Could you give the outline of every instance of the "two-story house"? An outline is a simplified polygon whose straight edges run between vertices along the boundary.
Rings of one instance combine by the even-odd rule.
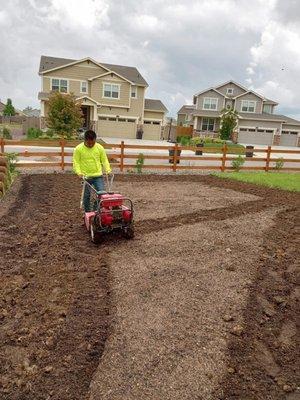
[[[143,139],[160,139],[162,126],[165,114],[167,110],[160,100],[145,99],[145,94],[148,84],[137,69],[133,67],[100,63],[90,58],[78,60],[41,56],[39,74],[41,78],[41,91],[38,96],[41,104],[41,118],[47,117],[49,96],[52,91],[59,91],[63,93],[73,93],[81,106],[84,122],[82,127],[95,129],[99,137],[136,138],[137,127],[143,127]]]
[[[222,109],[233,108],[238,112],[238,122],[236,130],[238,134],[238,142],[248,144],[255,144],[296,146],[300,146],[300,121],[291,118],[283,115],[274,114],[274,110],[278,103],[242,86],[234,81],[230,81],[219,85],[196,93],[193,97],[193,105],[184,105],[178,112],[178,125],[193,126],[195,135],[206,136],[217,136],[220,128],[220,117]]]

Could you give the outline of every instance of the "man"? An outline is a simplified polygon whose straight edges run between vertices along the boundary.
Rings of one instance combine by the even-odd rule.
[[[75,149],[73,155],[73,171],[81,178],[86,178],[87,182],[91,185],[98,191],[104,190],[103,171],[108,174],[111,173],[111,168],[104,148],[98,143],[96,143],[96,133],[91,130],[86,130],[84,137],[84,143],[79,144]],[[83,198],[84,212],[90,212],[90,189],[87,184],[85,186]]]

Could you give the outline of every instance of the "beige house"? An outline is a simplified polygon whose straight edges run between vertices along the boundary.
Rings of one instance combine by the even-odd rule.
[[[84,120],[83,128],[94,128],[99,137],[136,138],[137,128],[143,127],[143,139],[159,140],[161,136],[161,130],[167,109],[160,100],[145,99],[145,94],[148,84],[136,68],[125,66],[100,63],[90,58],[75,60],[42,56],[40,63],[39,74],[41,78],[41,91],[38,96],[41,103],[41,117],[46,117],[48,110],[47,102],[52,91],[59,91],[63,93],[73,93],[81,104]]]
[[[239,115],[237,130],[239,143],[256,144],[292,146],[300,146],[300,122],[287,116],[274,114],[274,110],[278,103],[272,100],[268,99],[253,91],[248,89],[237,83],[230,81],[217,86],[207,89],[197,93],[193,96],[194,101],[194,105],[184,105],[178,112],[178,125],[189,126],[193,126],[195,135],[205,136],[210,135],[217,136],[220,128],[220,118],[221,110],[228,108],[236,109]]]

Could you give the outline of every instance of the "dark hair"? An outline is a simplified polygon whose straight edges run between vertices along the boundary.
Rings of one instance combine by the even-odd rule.
[[[96,133],[92,130],[87,130],[84,135],[84,140],[95,140],[97,137]]]

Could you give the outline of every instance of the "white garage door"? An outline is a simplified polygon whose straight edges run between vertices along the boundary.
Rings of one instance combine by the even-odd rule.
[[[143,130],[143,139],[148,140],[160,140],[161,138],[161,127],[160,123],[157,123],[152,121],[150,122],[144,121]]]
[[[270,129],[257,129],[259,130],[244,128],[240,128],[238,138],[238,142],[251,145],[251,144],[256,145],[254,144],[267,145],[272,145],[273,143],[273,139],[274,131]]]
[[[98,120],[97,129],[97,134],[100,138],[103,137],[129,138],[136,138],[136,130],[137,128],[135,119],[109,118],[102,117]]]
[[[282,133],[280,139],[280,145],[285,146],[297,146],[298,136],[298,132],[294,131],[282,131]]]

